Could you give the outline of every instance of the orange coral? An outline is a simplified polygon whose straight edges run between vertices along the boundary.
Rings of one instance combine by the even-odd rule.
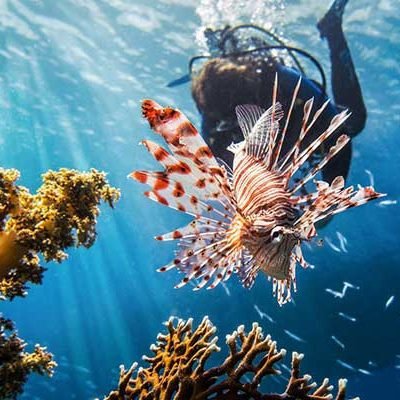
[[[107,396],[105,400],[205,400],[209,399],[228,400],[240,399],[245,400],[325,400],[332,399],[332,387],[326,378],[319,387],[316,383],[310,383],[311,376],[307,375],[301,376],[299,366],[304,355],[293,352],[291,375],[284,393],[262,393],[259,388],[264,376],[279,374],[279,363],[286,354],[286,349],[277,350],[276,343],[269,335],[264,337],[261,327],[255,322],[250,332],[246,333],[244,326],[240,326],[231,335],[227,335],[226,342],[229,349],[229,354],[221,365],[205,369],[205,364],[213,353],[220,350],[216,344],[218,339],[215,335],[216,329],[206,316],[196,330],[192,330],[192,320],[185,321],[179,320],[175,325],[172,316],[166,323],[168,334],[158,334],[156,345],[151,345],[150,350],[154,353],[154,357],[142,357],[150,365],[146,368],[138,368],[135,362],[128,371],[121,367],[118,389],[113,391]],[[345,400],[346,380],[340,379],[336,400]]]

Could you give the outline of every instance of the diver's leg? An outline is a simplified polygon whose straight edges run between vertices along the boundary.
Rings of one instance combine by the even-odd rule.
[[[352,154],[352,145],[350,141],[333,159],[331,159],[327,165],[322,171],[322,176],[324,181],[331,183],[338,176],[342,176],[346,180],[349,172]]]
[[[335,0],[330,8],[323,18],[318,22],[317,26],[320,32],[322,38],[326,38],[329,46],[331,63],[332,77],[332,90],[336,104],[350,110],[352,114],[346,122],[346,132],[349,136],[353,137],[363,130],[365,125],[367,114],[362,95],[361,89],[348,46],[342,28],[342,18],[345,6],[348,0]]]

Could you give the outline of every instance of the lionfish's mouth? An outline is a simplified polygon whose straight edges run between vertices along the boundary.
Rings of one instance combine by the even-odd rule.
[[[290,266],[293,261],[293,251],[298,242],[298,238],[292,234],[284,234],[278,242],[274,242],[264,247],[262,270],[268,275],[279,280],[288,279],[291,273]]]

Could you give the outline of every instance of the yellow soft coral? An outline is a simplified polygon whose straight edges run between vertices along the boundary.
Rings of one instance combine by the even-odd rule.
[[[77,246],[89,247],[94,243],[96,236],[96,218],[99,214],[99,201],[107,202],[113,208],[113,203],[119,199],[119,191],[108,184],[105,174],[94,169],[84,173],[75,170],[63,169],[56,171],[49,171],[42,175],[43,183],[36,194],[31,194],[26,188],[16,185],[16,181],[19,177],[18,171],[0,169],[0,293],[10,299],[16,296],[24,296],[26,288],[26,282],[41,283],[44,268],[40,264],[39,254],[46,262],[55,261],[60,262],[67,257],[65,251],[68,247]]]

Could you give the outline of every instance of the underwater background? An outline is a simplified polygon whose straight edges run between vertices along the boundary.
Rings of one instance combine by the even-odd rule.
[[[179,108],[199,127],[200,119],[190,95],[189,84],[167,89],[166,83],[186,73],[188,58],[203,52],[202,45],[195,39],[202,27],[252,22],[278,33],[291,45],[306,49],[316,56],[329,74],[328,46],[319,37],[315,24],[329,6],[329,2],[282,0],[271,1],[159,0],[153,3],[142,0],[1,0],[0,8],[0,167],[20,169],[20,183],[34,192],[41,182],[40,174],[49,169],[64,167],[86,170],[92,167],[106,171],[111,184],[120,188],[123,195],[113,210],[103,206],[98,222],[98,239],[92,248],[71,250],[67,261],[49,266],[43,285],[30,288],[27,298],[1,303],[1,312],[15,321],[20,336],[31,344],[40,343],[55,355],[58,367],[53,378],[31,376],[21,399],[99,399],[117,385],[120,364],[127,366],[142,358],[169,316],[194,317],[198,323],[207,314],[217,327],[221,345],[227,334],[243,323],[249,328],[255,320],[284,348],[306,353],[302,368],[316,379],[345,377],[349,379],[348,394],[367,399],[400,398],[400,202],[400,104],[400,20],[398,0],[350,0],[344,16],[344,28],[360,80],[368,112],[367,126],[355,140],[349,183],[367,185],[373,179],[376,190],[388,194],[384,202],[377,201],[335,217],[320,233],[326,245],[307,249],[305,253],[315,270],[298,270],[298,289],[293,303],[280,307],[271,294],[271,284],[260,276],[252,290],[244,290],[235,278],[211,291],[192,292],[189,286],[179,290],[172,288],[179,278],[176,273],[158,274],[155,269],[170,260],[173,246],[154,241],[153,237],[183,224],[187,220],[178,213],[147,200],[142,194],[142,187],[126,177],[134,168],[151,169],[156,164],[138,143],[142,138],[155,138],[140,114],[140,101],[145,97]],[[344,282],[349,282],[356,288],[349,288],[343,298],[335,297],[331,291],[342,291]]]

